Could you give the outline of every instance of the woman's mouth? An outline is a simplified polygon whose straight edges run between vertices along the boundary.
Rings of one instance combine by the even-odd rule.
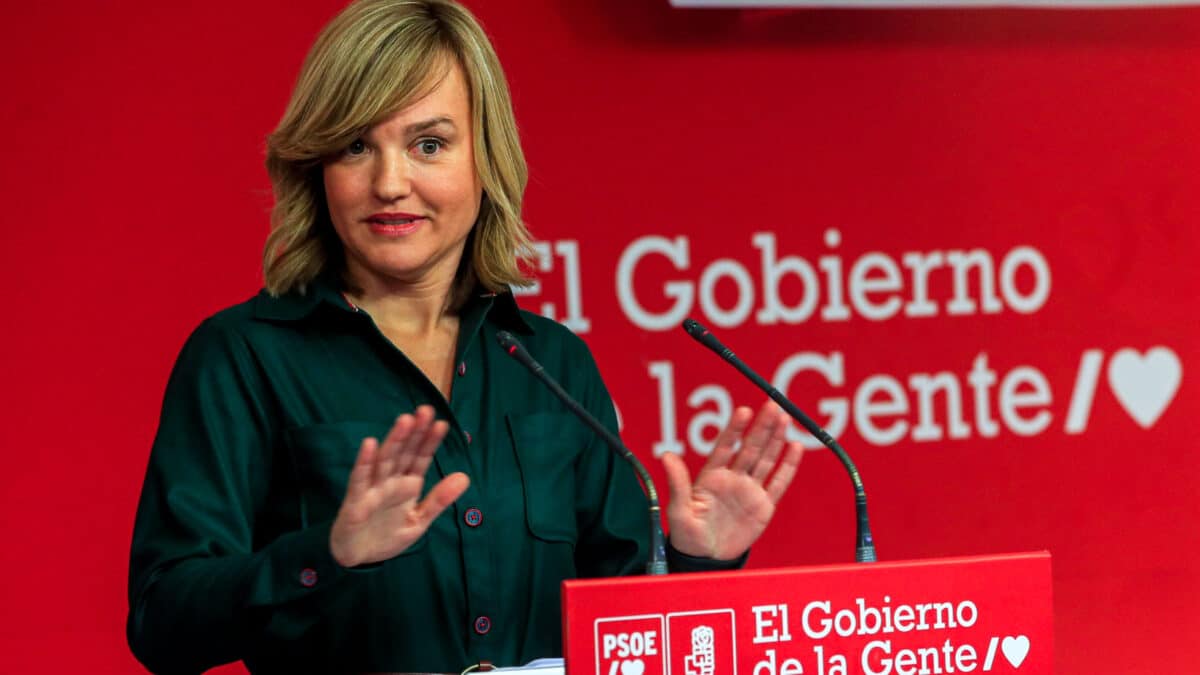
[[[412,214],[375,214],[365,219],[373,233],[387,236],[403,236],[416,230],[426,219]]]

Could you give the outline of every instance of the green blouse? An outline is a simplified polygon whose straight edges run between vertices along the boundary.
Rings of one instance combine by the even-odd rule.
[[[519,310],[510,294],[473,296],[461,312],[456,372],[449,401],[377,328],[372,320],[324,281],[306,293],[273,298],[264,293],[206,319],[185,344],[170,378],[136,517],[130,568],[128,638],[134,654],[154,672],[194,672],[242,658],[253,672],[457,671],[482,659],[509,666],[561,652],[560,582],[572,577],[625,575],[642,571],[648,553],[646,500],[631,469],[495,343],[496,331],[511,330],[584,407],[615,431],[615,411],[589,351],[581,340],[553,321]],[[363,569],[343,569],[330,557],[329,533],[362,437],[384,437],[396,415],[430,403],[451,428],[428,471],[426,489],[457,470],[471,477],[470,488],[413,546],[391,560]],[[671,554],[674,569],[730,567]]]

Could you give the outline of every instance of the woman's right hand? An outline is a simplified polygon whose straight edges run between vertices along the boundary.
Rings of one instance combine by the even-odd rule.
[[[348,482],[347,492],[331,529],[330,546],[335,561],[345,568],[388,560],[408,548],[425,532],[436,517],[464,493],[470,483],[468,477],[460,472],[446,476],[421,500],[425,474],[435,452],[448,430],[446,421],[435,421],[433,406],[422,405],[412,414],[404,414],[398,418],[381,445],[374,437],[364,439]]]

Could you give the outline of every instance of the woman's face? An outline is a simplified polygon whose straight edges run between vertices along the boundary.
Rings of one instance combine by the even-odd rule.
[[[483,190],[475,169],[469,97],[462,69],[456,63],[430,94],[373,127],[340,154],[326,162],[323,169],[324,186],[332,223],[345,251],[349,282],[366,292],[383,291],[405,286],[450,283],[454,277],[469,233],[478,215]]]

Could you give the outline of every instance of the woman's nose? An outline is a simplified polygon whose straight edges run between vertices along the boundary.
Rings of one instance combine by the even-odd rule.
[[[377,197],[381,200],[387,202],[393,202],[406,196],[411,192],[412,186],[411,168],[405,155],[397,153],[383,153],[375,175],[373,187]]]

